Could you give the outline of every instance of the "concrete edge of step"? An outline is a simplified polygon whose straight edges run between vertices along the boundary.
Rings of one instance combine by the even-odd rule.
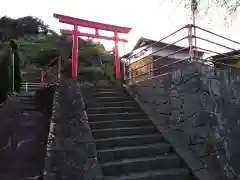
[[[53,101],[52,116],[50,120],[50,124],[48,136],[48,139],[51,143],[48,144],[47,148],[51,147],[52,148],[54,147],[53,146],[57,144],[56,142],[54,145],[53,141],[56,140],[56,132],[55,132],[57,124],[60,121],[57,121],[57,120],[59,116],[58,114],[61,106],[60,105],[59,100],[60,102],[60,96],[64,96],[64,92],[63,95],[61,94],[64,87],[67,89],[64,89],[68,92],[67,88],[68,89],[73,88],[75,88],[76,95],[80,101],[81,105],[83,108],[82,115],[81,113],[82,118],[82,122],[80,123],[87,123],[89,126],[88,117],[88,116],[86,112],[86,109],[83,95],[82,88],[79,83],[74,79],[70,80],[70,79],[64,77],[61,82],[56,84],[56,88],[54,94]],[[94,156],[90,156],[86,158],[86,161],[83,167],[84,167],[82,172],[81,177],[80,179],[84,180],[88,180],[92,179],[97,180],[103,180],[103,177],[101,169],[97,158],[96,150],[94,147],[94,150],[90,150],[89,152],[90,154],[94,154]],[[44,172],[45,180],[50,179],[60,179],[59,174],[52,172],[52,168],[51,161],[53,162],[56,160],[50,160],[47,158],[45,158],[45,163]],[[84,144],[85,148],[82,149],[83,153],[85,151],[90,144],[97,144],[93,141],[92,136],[92,132],[90,132],[91,134],[86,135],[86,138],[89,138],[89,140],[81,141],[82,145]],[[73,104],[75,104],[75,100]],[[46,152],[50,154],[48,151]],[[80,153],[82,153],[81,150]]]
[[[84,98],[83,91],[81,84],[78,82],[77,81],[76,87],[78,91],[78,96],[82,97],[80,99],[80,100],[83,107],[83,108],[85,119],[89,126],[91,133],[92,139],[93,137],[92,130],[88,120],[89,118],[88,119],[89,114],[88,116],[86,109],[87,110]],[[95,172],[96,173],[94,179],[98,180],[102,180],[104,179],[102,170],[100,166],[99,159],[98,161],[97,154],[96,143],[93,138],[93,141],[95,145],[95,150],[94,150],[96,154],[96,157],[94,158],[95,162],[95,167],[91,167],[97,170],[97,173]],[[92,178],[92,172],[91,170],[89,175],[89,173],[86,173],[86,177],[83,177],[83,180],[93,179]]]
[[[206,168],[206,166],[202,163],[201,159],[194,154],[194,153],[187,149],[183,147],[175,137],[174,134],[169,131],[168,131],[159,124],[156,123],[157,121],[154,117],[148,114],[145,110],[143,106],[138,98],[133,96],[130,90],[129,86],[128,86],[125,84],[123,84],[123,88],[137,103],[143,111],[144,112],[145,112],[148,117],[157,127],[162,134],[166,139],[168,141],[169,141],[172,146],[177,153],[182,157],[184,161],[189,167],[194,175],[195,176],[200,180],[213,180]]]

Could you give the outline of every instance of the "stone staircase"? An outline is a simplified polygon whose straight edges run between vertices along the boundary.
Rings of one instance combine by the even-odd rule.
[[[5,155],[5,163],[1,167],[0,179],[18,179],[20,178],[41,179],[43,168],[44,170],[44,160],[46,152],[46,145],[48,133],[49,125],[49,120],[45,116],[36,98],[36,91],[43,88],[42,84],[38,83],[28,83],[28,85],[22,83],[21,91],[16,97],[14,101],[14,106],[13,113],[17,114],[12,121],[14,122],[10,125],[12,128],[12,135],[8,137],[10,142],[7,146],[5,151],[0,151],[0,157]],[[19,107],[17,112],[15,107]],[[2,172],[5,168],[5,173]],[[7,116],[5,119],[7,120]]]
[[[18,98],[22,104],[23,115],[21,119],[19,119],[16,135],[17,135],[17,141],[16,148],[14,152],[14,156],[17,162],[19,163],[17,167],[19,175],[23,177],[35,177],[36,179],[41,178],[44,167],[44,162],[47,137],[48,133],[49,123],[42,111],[36,98],[36,91],[43,89],[42,84],[38,83],[28,83],[27,86],[22,85],[20,94],[18,94]]]
[[[131,97],[121,89],[117,89],[112,84],[107,86],[101,86],[91,87],[84,93],[86,106],[90,125],[96,145],[98,158],[103,174],[105,180],[192,180],[196,180],[187,166],[181,158],[161,134],[152,122]]]
[[[21,84],[21,89],[20,87],[21,92],[36,92],[36,91],[41,89],[45,86],[44,85],[43,83],[36,83],[30,82],[26,82]]]

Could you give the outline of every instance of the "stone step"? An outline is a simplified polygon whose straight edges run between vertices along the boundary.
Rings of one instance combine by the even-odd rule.
[[[118,102],[121,101],[119,102],[124,101],[128,101],[132,99],[126,96],[114,96],[112,97],[95,97],[94,100],[96,102],[102,102],[100,103],[105,102]]]
[[[191,180],[191,175],[190,171],[186,166],[186,165],[172,147],[160,133],[152,122],[139,106],[136,101],[120,88],[106,87],[95,87],[95,89],[93,88],[88,92],[92,95],[88,97],[86,105],[89,122],[96,145],[98,159],[105,179],[114,180],[114,179],[125,180],[129,179],[138,180]]]
[[[30,82],[26,81],[28,82],[24,82],[20,84],[27,84],[25,83],[30,84],[36,84],[36,85],[40,84],[44,84],[45,83],[35,82]]]
[[[137,146],[147,144],[149,144],[161,142],[165,139],[162,136],[156,133],[155,134],[143,135],[128,136],[120,137],[104,138],[95,140],[96,145],[97,149],[108,149],[116,147],[133,146]]]
[[[38,106],[38,103],[35,101],[24,101],[24,104],[27,106]]]
[[[39,86],[40,87],[35,86],[37,87],[33,86],[26,86],[28,87],[24,86],[19,87],[21,88],[19,89],[24,90],[29,89],[27,90],[36,89],[41,89],[45,87]]]
[[[171,150],[172,150],[171,146],[167,143],[156,143],[154,144],[150,144],[138,146],[131,146],[114,148],[106,149],[97,151],[99,162],[102,163],[107,161],[111,161],[118,160],[126,158],[148,157],[154,157],[158,155],[172,153]]]
[[[123,120],[140,119],[147,118],[147,115],[142,112],[134,112],[130,113],[113,113],[97,114],[88,114],[89,121],[98,121],[111,120],[115,121],[113,120]]]
[[[92,114],[110,113],[114,113],[129,112],[136,112],[140,110],[139,108],[135,106],[136,107],[132,106],[126,106],[124,107],[103,107],[91,108],[87,108],[87,113]]]
[[[36,105],[37,103],[37,102],[34,97],[29,97],[31,96],[28,97],[20,96],[17,98],[25,104],[30,105]]]
[[[35,97],[32,95],[26,96],[28,95],[20,95],[16,97],[20,98],[19,99],[24,101],[35,100]]]
[[[24,101],[24,103],[23,107],[26,107],[26,109],[29,108],[30,109],[34,109],[32,107],[36,108],[37,106],[38,108],[38,103],[35,101]]]
[[[92,94],[94,97],[119,97],[117,96],[130,97],[128,95],[120,91],[121,92],[115,91],[101,91],[103,92],[99,91],[101,92],[95,91],[93,91]]]
[[[106,138],[122,136],[137,135],[141,135],[152,134],[158,132],[156,128],[152,124],[151,126],[141,127],[133,127],[115,128],[107,129],[93,130],[92,132],[95,139]]]
[[[39,108],[35,106],[25,105],[23,108],[23,110],[28,111],[40,111],[40,109]]]
[[[110,102],[97,102],[89,104],[86,104],[87,108],[96,107],[120,107],[133,106],[137,106],[136,102],[133,100],[128,100],[124,101]]]
[[[107,86],[105,87],[94,87],[90,90],[97,92],[113,92],[120,91],[122,90],[114,87],[116,86]]]
[[[118,161],[114,161],[108,162],[101,164],[100,165],[105,176],[114,176],[121,175],[126,173],[139,172],[145,172],[149,170],[164,169],[178,168],[181,164],[181,160],[179,156],[177,155],[160,155],[162,156],[148,157],[144,157],[127,159],[123,159]]]
[[[43,85],[35,85],[30,84],[26,85],[21,85],[22,88],[27,88],[25,87],[32,88],[43,88],[45,86]]]
[[[41,85],[35,85],[29,84],[25,85],[26,84],[20,86],[22,87],[19,88],[24,89],[39,89],[44,88],[44,85],[40,84]]]
[[[35,94],[35,92],[27,92],[23,91],[25,92],[19,92],[21,93],[17,94],[17,97],[33,97]]]
[[[105,121],[89,122],[90,125],[92,130],[99,129],[115,128],[122,127],[129,127],[136,126],[134,127],[139,126],[137,127],[152,125],[152,122],[148,119],[132,119],[130,120],[119,120],[111,121],[113,120]]]
[[[160,170],[150,171],[145,171],[137,173],[131,173],[126,175],[116,176],[108,176],[103,179],[108,180],[188,180],[191,178],[190,173],[190,171],[186,168],[181,168],[177,169]]]
[[[41,88],[30,88],[24,89],[26,88],[20,88],[20,91],[27,92],[33,92],[43,89]]]
[[[41,88],[45,86],[42,84],[29,84],[25,85],[27,84],[22,84],[21,87],[24,88],[28,87],[29,88],[33,87],[34,88]]]

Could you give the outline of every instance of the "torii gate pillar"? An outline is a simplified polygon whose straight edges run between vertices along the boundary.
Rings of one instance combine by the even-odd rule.
[[[68,16],[58,14],[54,14],[55,18],[59,19],[59,22],[69,24],[74,26],[74,30],[67,30],[61,29],[60,32],[64,34],[69,34],[73,36],[72,58],[72,76],[75,77],[77,76],[78,60],[78,38],[79,36],[83,36],[93,38],[108,40],[111,40],[115,42],[115,60],[116,78],[119,79],[120,77],[120,63],[119,58],[118,41],[127,43],[128,42],[126,39],[122,39],[118,37],[118,33],[129,33],[131,30],[131,28],[123,27],[112,25],[95,22],[76,18]],[[95,34],[83,33],[78,30],[78,26],[85,27],[94,28],[95,30]],[[114,32],[114,36],[113,37],[103,36],[99,35],[99,30],[104,30]]]

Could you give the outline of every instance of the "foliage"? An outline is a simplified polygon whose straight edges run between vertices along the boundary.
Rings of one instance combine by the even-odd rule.
[[[9,43],[9,45],[5,45],[1,51],[0,52],[0,98],[0,102],[1,102],[6,99],[7,93],[12,91],[13,89],[13,87],[15,91],[18,92],[20,91],[21,77],[20,68],[19,66],[20,62],[19,50],[18,46],[15,41],[11,40]],[[12,64],[13,54],[14,56],[14,73],[13,70],[13,62]],[[13,86],[13,75],[14,76],[14,88]]]
[[[11,69],[14,65],[14,72],[12,74],[14,77],[14,83],[14,87],[11,87],[11,89],[17,92],[20,92],[20,87],[22,79],[21,80],[20,64],[20,60],[19,49],[18,45],[14,40],[10,40],[9,43],[9,49],[10,47],[13,55],[14,60],[14,64],[11,63]],[[10,82],[12,82],[11,84],[13,83],[11,80]],[[12,80],[12,78],[10,79]],[[12,70],[13,72],[13,69]]]
[[[229,13],[232,13],[237,11],[240,5],[240,0],[208,0],[210,1],[202,0],[184,0],[180,2],[184,2],[184,4],[185,8],[190,9],[191,7],[191,3],[193,2],[197,2],[197,4],[205,4],[205,12],[207,13],[210,8],[214,6],[217,7],[222,7],[227,9]],[[173,0],[172,2],[174,2]]]
[[[90,40],[87,40],[84,48],[84,44],[81,49],[80,47],[79,58],[79,73],[80,79],[91,80],[103,79],[110,78],[111,80],[114,79],[114,59],[113,55],[106,51],[103,45],[98,42],[96,43]],[[88,68],[88,67],[92,67],[93,68]]]
[[[57,57],[61,55],[61,54],[59,50],[55,48],[50,49],[42,50],[41,50],[38,55],[37,59],[30,61],[33,63],[35,63],[41,66],[45,66],[51,63],[52,61],[53,60],[57,58]]]
[[[228,27],[237,16],[237,12],[239,8],[240,4],[240,0],[170,0],[170,1],[174,7],[175,6],[174,10],[171,12],[175,12],[179,7],[183,7],[189,11],[188,17],[187,18],[188,20],[192,19],[192,13],[190,13],[191,9],[196,9],[196,18],[198,19],[206,18],[205,21],[208,21],[209,25],[213,21],[219,21],[224,24],[225,27]],[[163,4],[162,2],[169,2],[167,1],[163,1],[162,0],[161,5]]]
[[[0,84],[0,103],[4,100],[6,99],[7,93],[9,90],[10,92],[10,75],[9,71],[11,55],[11,51],[8,46],[4,46],[0,52]]]
[[[24,38],[22,37],[36,35],[40,33],[47,34],[48,30],[48,26],[44,24],[42,20],[31,16],[21,17],[23,18],[13,19],[9,17],[5,16],[0,19],[0,39],[1,43],[0,56],[0,97],[0,102],[7,98],[7,93],[13,90],[13,89],[18,92],[20,91],[21,77],[20,68],[21,60],[20,62],[21,53],[18,51],[22,50],[20,49],[17,43],[14,39]],[[14,68],[12,61],[14,57]],[[13,82],[13,75],[14,77],[14,85]],[[13,70],[14,69],[14,73]]]
[[[41,33],[46,34],[48,31],[49,27],[46,25],[44,23],[41,19],[35,17],[29,16],[24,17],[16,19],[13,19],[9,17],[5,16],[1,18],[0,19],[0,40],[2,41],[6,41],[10,39],[17,39],[26,35],[35,35]]]
[[[100,67],[96,67],[97,66],[93,67],[81,67],[81,69],[78,73],[78,80],[83,81],[92,81],[106,79],[106,77],[102,68]]]
[[[17,64],[21,66],[22,69],[35,66],[34,69],[40,69],[49,64],[52,60],[61,55],[61,56],[64,61],[71,58],[72,50],[72,36],[62,35],[58,34],[52,30],[41,20],[37,18],[31,16],[15,19],[5,16],[0,19],[0,40],[6,45],[9,39],[16,39],[18,46],[15,55],[18,60]],[[114,61],[113,54],[107,52],[102,44],[89,39],[85,40],[79,38],[78,42],[79,46],[78,51],[78,66],[79,74],[87,79],[95,78],[99,78],[107,74],[112,77],[115,77],[114,72]],[[4,63],[0,63],[0,70],[2,67],[1,74],[3,85],[9,88],[3,91],[9,91],[10,85],[12,84],[8,84],[10,77],[8,77],[9,73],[9,67],[11,66],[11,57],[6,57],[7,61],[2,57],[0,57],[0,61],[4,60]],[[66,65],[70,67],[65,69],[71,69],[71,64],[63,62],[63,66]],[[109,68],[103,68],[102,63],[104,63],[104,66]],[[2,77],[6,77],[4,81]],[[4,55],[9,54],[7,53],[3,53]],[[17,66],[16,69],[20,69]],[[104,69],[107,73],[102,70]],[[19,82],[21,79],[19,77]],[[8,68],[4,68],[7,66]]]

